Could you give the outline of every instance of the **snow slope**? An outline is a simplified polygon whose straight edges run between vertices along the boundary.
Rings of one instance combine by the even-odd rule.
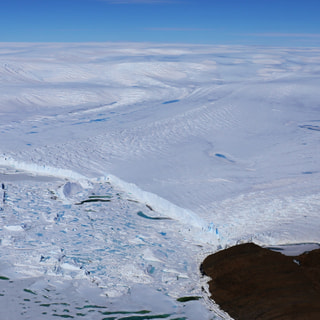
[[[142,302],[132,292],[152,290],[149,312],[156,316],[157,311],[154,301],[163,301],[163,309],[170,319],[181,317],[192,319],[201,314],[203,319],[226,317],[202,298],[182,304],[175,299],[184,296],[203,296],[201,288],[206,279],[200,279],[198,268],[201,261],[208,253],[241,241],[253,241],[265,245],[273,245],[303,242],[319,242],[319,195],[320,73],[319,48],[283,48],[138,44],[1,44],[0,48],[0,148],[1,216],[0,277],[15,279],[16,286],[7,285],[3,297],[20,287],[24,296],[23,279],[28,279],[27,289],[41,296],[51,280],[53,291],[61,293],[60,280],[70,281],[69,291],[81,301],[85,287],[97,301],[105,294],[118,311],[124,307],[122,298],[135,299],[133,310]],[[30,303],[25,309],[29,317],[37,317],[41,309]],[[69,315],[75,316],[80,306],[69,302]],[[100,319],[102,310],[93,307],[91,319]],[[14,308],[18,319],[22,311]],[[98,285],[89,290],[86,285]]]

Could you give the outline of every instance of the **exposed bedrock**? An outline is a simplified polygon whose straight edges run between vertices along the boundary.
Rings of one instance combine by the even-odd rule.
[[[234,319],[247,320],[254,319],[265,320],[274,319],[281,320],[306,319],[311,320],[320,318],[320,248],[297,256],[286,256],[251,243],[234,246],[218,252],[207,257],[201,266],[202,272],[211,278],[209,282],[209,289],[213,300]]]

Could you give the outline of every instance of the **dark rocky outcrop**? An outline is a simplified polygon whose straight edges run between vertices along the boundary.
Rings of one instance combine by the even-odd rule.
[[[283,320],[307,320],[320,319],[320,249],[294,257],[281,254],[251,243],[235,246],[218,252],[207,257],[201,266],[202,273],[212,278],[209,282],[209,289],[213,300],[234,319],[245,320],[257,319],[262,320],[272,319]]]

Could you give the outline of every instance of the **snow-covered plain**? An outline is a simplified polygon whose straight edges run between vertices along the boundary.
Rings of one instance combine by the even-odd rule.
[[[320,167],[320,48],[291,48],[131,44],[23,44],[1,43],[0,51],[0,319],[78,318],[93,319],[220,319],[228,317],[211,304],[202,290],[207,280],[200,275],[199,266],[205,256],[219,249],[244,241],[251,241],[268,246],[297,243],[320,243],[320,194],[319,189]],[[193,297],[190,302],[178,298]]]

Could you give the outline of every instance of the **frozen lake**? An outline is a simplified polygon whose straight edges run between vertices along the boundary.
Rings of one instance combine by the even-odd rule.
[[[206,279],[200,278],[199,265],[207,255],[221,248],[248,241],[271,247],[297,243],[319,243],[320,111],[320,50],[313,48],[279,48],[227,46],[132,44],[0,44],[0,254],[0,319],[45,319],[68,318],[103,319],[222,319],[226,317],[206,298]]]

